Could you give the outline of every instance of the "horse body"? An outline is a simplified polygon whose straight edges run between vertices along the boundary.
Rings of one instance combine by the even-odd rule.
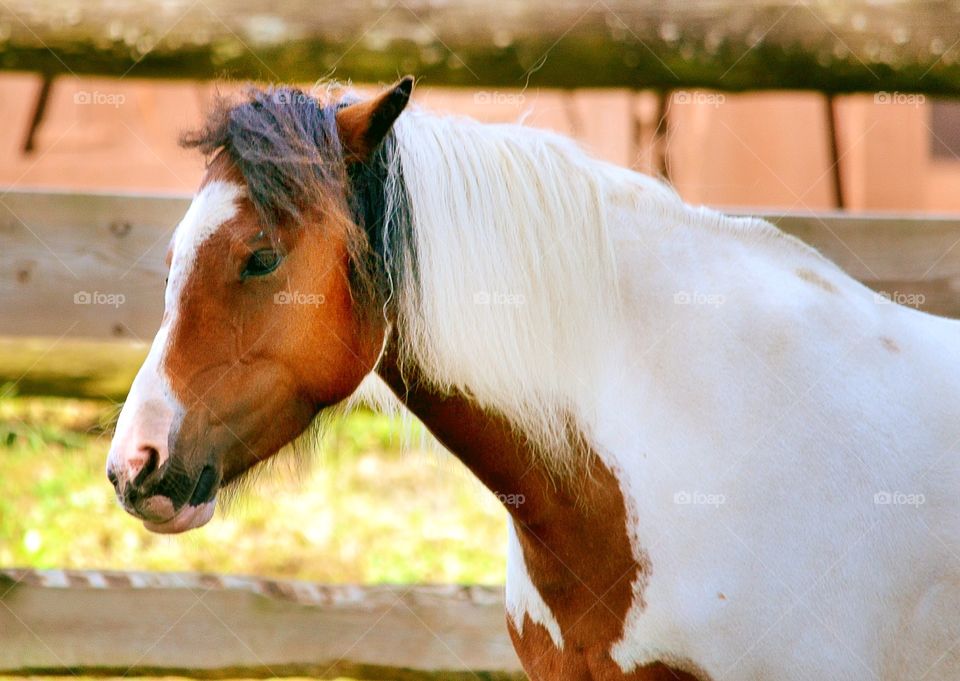
[[[507,621],[524,666],[535,681],[627,680],[953,679],[960,669],[960,534],[955,507],[958,473],[953,447],[960,439],[960,326],[885,302],[806,246],[762,222],[688,207],[659,182],[588,158],[558,136],[402,112],[412,84],[406,81],[373,101],[325,106],[299,92],[262,93],[231,110],[206,133],[205,150],[218,151],[197,202],[174,239],[165,321],[118,424],[108,472],[127,509],[157,531],[182,531],[209,521],[218,493],[307,427],[316,411],[346,398],[371,371],[490,489],[514,500],[508,556]]]
[[[624,669],[665,654],[694,661],[718,677],[770,679],[955,678],[958,658],[949,652],[958,635],[960,529],[954,509],[958,478],[954,449],[960,435],[956,414],[960,404],[958,324],[887,303],[809,249],[755,221],[729,219],[690,209],[679,209],[680,224],[651,223],[649,215],[662,216],[653,206],[636,214],[619,251],[634,324],[620,356],[614,355],[605,378],[608,406],[599,413],[593,434],[599,454],[617,474],[631,511],[632,537],[652,565],[650,577],[627,617],[624,634],[611,653]]]
[[[956,323],[887,303],[810,249],[757,220],[737,219],[689,208],[654,190],[637,206],[635,191],[611,201],[618,265],[626,300],[625,329],[601,348],[607,370],[595,378],[605,402],[594,414],[580,414],[594,452],[615,481],[627,510],[627,534],[637,571],[607,572],[598,585],[583,585],[584,575],[603,572],[609,558],[587,544],[570,554],[529,527],[536,522],[524,516],[511,527],[507,592],[509,622],[520,652],[542,678],[635,678],[852,679],[953,678],[957,662],[950,649],[960,635],[958,563],[960,536],[952,506],[958,478],[951,446],[959,441],[960,329]],[[560,535],[575,536],[585,528],[615,545],[624,535],[608,514],[595,519],[579,511],[551,528]],[[416,402],[411,407],[482,478],[490,464],[477,463],[471,443],[447,440],[444,427]],[[629,606],[619,628],[617,606],[603,598],[628,581]],[[522,492],[539,504],[551,482],[542,475]],[[494,440],[484,458],[516,458],[518,453]],[[557,616],[578,589],[584,592],[567,618]],[[561,563],[531,576],[527,561]],[[516,489],[516,482],[485,483],[493,489]],[[447,427],[463,433],[463,414]],[[526,469],[537,460],[530,453],[520,460]]]

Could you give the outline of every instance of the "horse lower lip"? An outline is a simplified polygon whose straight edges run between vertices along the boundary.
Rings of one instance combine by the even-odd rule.
[[[216,483],[216,474],[214,470],[211,466],[205,466],[201,472],[197,484],[191,497],[188,503],[191,506],[199,506],[207,501],[211,494]]]
[[[206,524],[211,518],[214,512],[215,502],[210,501],[200,506],[185,506],[171,518],[160,523],[144,520],[144,526],[152,532],[163,534],[171,534],[180,533]]]

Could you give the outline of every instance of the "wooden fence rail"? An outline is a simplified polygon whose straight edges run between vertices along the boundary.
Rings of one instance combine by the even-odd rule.
[[[186,197],[9,191],[0,197],[0,331],[0,385],[13,383],[22,394],[45,394],[122,399],[160,321],[165,270],[164,255],[170,235],[189,202]],[[890,299],[942,315],[960,318],[960,218],[792,214],[764,216],[818,249],[859,280]]]
[[[179,676],[208,679],[296,676],[330,679],[345,676],[369,680],[417,681],[518,680],[525,678],[506,631],[502,589],[493,587],[423,586],[335,586],[194,574],[0,570],[0,675]]]
[[[726,90],[811,89],[827,92],[894,91],[960,95],[960,63],[955,57],[955,40],[960,31],[960,11],[951,0],[904,0],[893,3],[853,0],[841,3],[782,0],[566,0],[548,3],[529,1],[498,3],[476,0],[346,3],[333,0],[209,0],[199,3],[146,0],[134,3],[93,0],[72,4],[59,0],[7,0],[0,8],[0,69],[41,71],[50,74],[96,74],[118,76],[178,78],[227,77],[307,81],[328,75],[368,82],[389,81],[408,71],[430,83],[474,87],[623,87],[672,89],[701,86]]]

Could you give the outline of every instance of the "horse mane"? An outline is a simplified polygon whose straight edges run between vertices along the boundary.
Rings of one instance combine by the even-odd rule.
[[[403,113],[370,162],[346,167],[336,128],[336,109],[353,97],[330,97],[330,85],[324,98],[290,88],[253,89],[240,103],[220,100],[202,129],[184,138],[183,143],[207,153],[227,152],[245,178],[251,198],[267,226],[294,224],[307,207],[349,214],[355,226],[351,248],[356,298],[375,298],[394,321],[401,360],[443,392],[459,392],[504,415],[548,457],[551,469],[559,473],[573,469],[567,456],[572,436],[589,438],[602,400],[596,380],[612,342],[622,337],[622,313],[614,244],[609,219],[611,203],[624,201],[649,215],[663,215],[669,224],[701,225],[765,240],[783,233],[761,220],[732,219],[715,212],[687,207],[665,183],[588,157],[574,142],[555,134],[515,125],[494,125],[413,109]]]
[[[440,390],[463,392],[483,406],[501,412],[551,459],[552,469],[561,471],[570,464],[560,453],[569,452],[571,434],[587,435],[599,402],[595,380],[603,352],[618,335],[620,301],[613,243],[607,221],[609,175],[567,138],[514,125],[490,125],[459,117],[439,116],[415,110],[404,113],[394,126],[397,153],[390,167],[391,174],[402,174],[412,226],[405,244],[417,269],[399,272],[396,294],[397,323],[402,361],[411,363]]]
[[[650,224],[704,230],[757,243],[760,247],[819,256],[816,251],[759,218],[732,218],[710,209],[687,206],[667,183],[588,156],[575,142],[554,133],[511,124],[485,124],[458,116],[441,116],[415,109],[404,113],[395,124],[396,154],[389,160],[391,175],[403,178],[393,186],[406,195],[393,197],[395,202],[408,201],[410,226],[398,243],[410,251],[404,260],[417,268],[396,273],[396,310],[401,359],[414,365],[443,392],[462,392],[486,407],[504,414],[535,444],[557,474],[578,470],[568,455],[573,437],[594,441],[592,429],[607,397],[597,377],[609,371],[610,354],[619,352],[621,339],[634,337],[624,329],[624,308],[616,258],[614,210],[626,208]]]

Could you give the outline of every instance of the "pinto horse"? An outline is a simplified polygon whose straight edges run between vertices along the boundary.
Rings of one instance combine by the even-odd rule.
[[[957,507],[960,416],[960,328],[957,323],[884,302],[810,248],[759,219],[731,217],[686,205],[662,182],[591,158],[563,137],[511,125],[485,125],[408,108],[413,82],[408,78],[368,100],[331,88],[315,95],[289,88],[262,89],[220,106],[187,142],[210,159],[202,185],[171,240],[163,322],[121,414],[106,469],[123,507],[155,532],[179,532],[201,526],[212,517],[218,494],[300,435],[321,412],[378,380],[489,488],[511,503],[506,604],[508,630],[532,680],[943,680],[960,678],[960,527]]]

